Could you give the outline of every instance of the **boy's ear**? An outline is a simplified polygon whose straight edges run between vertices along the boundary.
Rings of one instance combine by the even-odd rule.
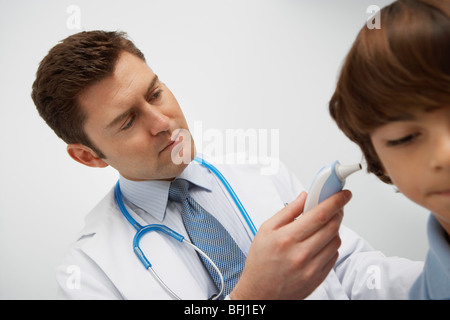
[[[80,163],[90,167],[96,167],[103,168],[108,166],[108,164],[98,157],[96,153],[90,148],[84,145],[76,143],[78,144],[69,144],[67,147],[67,151],[71,158]]]

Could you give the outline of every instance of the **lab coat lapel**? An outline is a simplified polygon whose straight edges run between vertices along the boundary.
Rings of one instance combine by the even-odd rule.
[[[91,218],[91,224],[86,230],[91,233],[95,233],[93,239],[85,244],[83,251],[92,258],[114,284],[125,299],[171,299],[171,297],[144,267],[135,255],[132,246],[135,231],[122,215],[115,205],[113,192],[110,195],[109,208],[99,208]],[[185,265],[171,248],[172,242],[176,240],[156,232],[152,232],[142,237],[140,246],[159,276],[181,299],[206,299],[207,297]],[[138,216],[133,216],[141,225],[147,225]],[[100,217],[100,215],[107,215],[107,217]],[[174,245],[183,245],[178,242]]]

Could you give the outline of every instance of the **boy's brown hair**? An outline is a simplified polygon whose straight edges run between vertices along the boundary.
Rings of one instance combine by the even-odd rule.
[[[395,120],[400,116],[431,107],[450,106],[450,0],[398,0],[380,11],[381,29],[362,28],[346,58],[339,77],[336,89],[329,103],[329,112],[339,127],[350,139],[359,145],[364,154],[368,167],[368,171],[373,173],[386,183],[392,183],[389,177],[384,174],[383,166],[375,151],[370,138],[370,133],[378,127]]]
[[[112,74],[120,52],[125,51],[132,53],[145,61],[144,55],[127,37],[125,32],[87,31],[78,33],[68,37],[52,48],[40,64],[32,88],[32,98],[40,115],[61,139],[69,144],[80,143],[89,147],[101,158],[105,157],[102,153],[90,140],[84,130],[85,115],[80,107],[77,100],[80,93],[88,87]]]

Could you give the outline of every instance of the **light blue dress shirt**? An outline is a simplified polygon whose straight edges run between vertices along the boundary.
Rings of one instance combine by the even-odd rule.
[[[240,213],[230,201],[215,175],[206,168],[192,161],[177,178],[185,179],[193,184],[190,190],[190,195],[206,210],[214,216],[227,230],[246,256],[251,245],[252,237],[248,234],[239,217]],[[134,213],[138,215],[148,224],[163,224],[189,239],[181,217],[181,204],[168,200],[170,181],[132,181],[120,176],[120,184],[125,204],[131,208]],[[186,262],[201,284],[210,295],[215,294],[217,290],[207,270],[202,263],[196,252],[174,240],[171,245]]]
[[[433,215],[430,215],[427,226],[427,230],[429,242],[429,250],[427,255],[423,272],[415,282],[410,291],[410,299],[419,300],[417,299],[436,300],[450,300],[450,245],[449,238],[445,231]]]

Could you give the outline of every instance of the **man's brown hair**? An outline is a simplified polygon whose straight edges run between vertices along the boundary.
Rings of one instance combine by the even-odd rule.
[[[398,0],[380,11],[381,29],[362,28],[346,58],[339,77],[336,89],[329,103],[329,111],[339,127],[351,140],[358,144],[364,154],[368,167],[368,171],[373,173],[386,183],[392,183],[389,177],[384,174],[383,166],[375,151],[369,135],[375,129],[394,120],[400,116],[433,107],[450,106],[450,0]]]
[[[71,35],[53,47],[41,62],[37,71],[35,80],[32,87],[32,98],[40,115],[59,137],[68,144],[79,143],[88,146],[102,158],[106,158],[103,154],[90,140],[84,130],[85,115],[79,105],[78,97],[83,90],[112,74],[120,52],[126,51],[135,55],[145,61],[143,53],[129,40],[125,32],[88,31]]]

